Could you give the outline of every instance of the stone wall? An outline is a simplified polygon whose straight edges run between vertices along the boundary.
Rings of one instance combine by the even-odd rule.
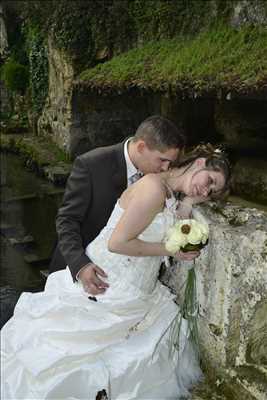
[[[184,99],[163,93],[133,89],[127,92],[117,93],[112,91],[108,94],[87,89],[76,84],[73,90],[72,96],[71,115],[72,119],[69,125],[69,132],[68,137],[60,136],[69,142],[67,146],[72,156],[76,155],[98,146],[113,144],[134,133],[138,125],[146,118],[151,115],[160,114],[170,119],[178,126],[183,127],[186,133],[187,141],[188,145],[193,145],[202,141],[215,143],[220,141],[222,137],[215,128],[214,113],[215,104],[214,99],[208,98],[194,99]],[[58,143],[62,148],[64,144],[59,141]]]
[[[152,93],[144,95],[137,90],[133,90],[126,94],[117,94],[101,95],[93,91],[86,91],[82,90],[77,86],[73,93],[72,103],[73,117],[72,123],[69,134],[69,146],[72,157],[95,147],[117,143],[125,138],[134,134],[137,127],[146,117],[154,113],[160,113],[160,98]]]
[[[267,214],[253,209],[242,209],[229,205],[220,209],[212,205],[201,207],[201,213],[210,224],[210,234],[209,243],[196,261],[195,267],[197,275],[198,296],[200,309],[199,325],[201,348],[201,356],[204,370],[208,380],[230,399],[266,400],[267,386],[267,359],[266,355],[267,343]],[[182,298],[182,287],[187,273],[183,263],[179,263],[164,274],[163,281],[175,290],[178,296],[178,303]]]
[[[256,157],[243,157],[237,160],[233,168],[232,190],[235,194],[245,198],[249,200],[253,200],[254,202],[258,202],[264,205],[267,205],[267,161]]]
[[[233,154],[233,169],[232,192],[236,195],[242,196],[247,199],[267,205],[267,165],[266,161],[267,145],[267,99],[251,98],[249,99],[237,99],[221,101],[216,101],[214,109],[214,123],[216,132],[220,135],[222,140]]]
[[[265,99],[241,99],[237,99],[221,101],[216,101],[215,104],[214,116],[216,129],[223,139],[231,148],[241,152],[260,154],[266,154],[267,148],[267,96],[265,93]]]
[[[115,143],[128,136],[133,135],[138,124],[149,115],[160,114],[170,118],[178,126],[182,126],[185,130],[188,144],[193,145],[200,142],[223,143],[232,157],[233,170],[232,193],[250,200],[267,204],[267,167],[266,158],[267,146],[266,135],[267,129],[266,110],[267,102],[256,100],[237,100],[225,102],[210,98],[190,99],[183,99],[161,93],[149,92],[143,92],[133,89],[126,93],[111,93],[107,95],[91,90],[82,89],[76,85],[73,92],[72,103],[72,122],[68,125],[69,129],[68,136],[62,136],[67,143],[67,147],[73,157],[95,147]]]

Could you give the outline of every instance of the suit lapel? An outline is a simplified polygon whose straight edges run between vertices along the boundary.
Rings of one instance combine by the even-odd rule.
[[[117,190],[121,192],[127,188],[127,170],[126,163],[124,155],[124,145],[125,141],[121,143],[118,143],[120,144],[114,146],[115,155],[116,159],[116,169],[113,176],[113,181],[115,186]]]

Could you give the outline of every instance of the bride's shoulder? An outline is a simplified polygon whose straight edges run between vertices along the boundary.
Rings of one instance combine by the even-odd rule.
[[[148,173],[150,174],[146,174],[143,178],[138,181],[140,190],[145,190],[150,192],[151,193],[165,197],[166,193],[164,186],[162,183],[162,178],[161,180],[160,174],[152,173]]]

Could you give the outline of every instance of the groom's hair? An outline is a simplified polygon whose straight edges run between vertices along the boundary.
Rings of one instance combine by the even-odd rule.
[[[185,137],[183,132],[181,128],[178,129],[173,122],[166,118],[158,115],[154,115],[144,120],[138,127],[134,137],[132,141],[136,142],[141,139],[145,142],[147,146],[150,150],[154,150],[165,151],[171,148],[176,148],[183,149],[185,145]]]

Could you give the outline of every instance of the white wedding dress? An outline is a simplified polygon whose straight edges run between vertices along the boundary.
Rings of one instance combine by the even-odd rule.
[[[110,286],[105,294],[97,296],[97,302],[89,298],[79,282],[74,284],[68,268],[49,275],[44,292],[22,294],[14,311],[14,315],[2,329],[1,350],[2,400],[9,399],[55,399],[80,399],[95,400],[98,392],[105,390],[109,400],[131,400],[177,399],[188,394],[188,389],[200,378],[201,373],[192,348],[187,338],[186,321],[183,320],[179,354],[169,357],[169,343],[170,327],[179,309],[173,300],[174,296],[157,279],[162,257],[132,257],[111,253],[107,250],[107,240],[124,210],[117,203],[107,225],[96,239],[87,247],[86,252],[94,262],[107,272]],[[158,214],[153,221],[139,237],[146,241],[162,241],[164,234],[172,219],[171,213],[166,207],[163,212]]]

